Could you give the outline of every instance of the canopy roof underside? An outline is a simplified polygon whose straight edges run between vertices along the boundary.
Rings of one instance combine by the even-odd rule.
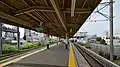
[[[25,28],[31,29],[37,31],[36,28],[43,27],[45,31],[42,32],[45,33],[56,36],[65,37],[66,33],[68,33],[69,37],[73,36],[83,24],[85,21],[97,6],[100,2],[102,0],[0,0],[0,20],[5,23],[10,24],[17,26],[19,26]]]

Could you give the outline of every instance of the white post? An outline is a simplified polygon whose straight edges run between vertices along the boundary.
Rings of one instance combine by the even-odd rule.
[[[46,34],[46,38],[45,36],[46,39],[47,49],[49,49],[49,34]]]
[[[66,33],[66,40],[65,49],[68,49],[68,33]]]
[[[17,41],[18,49],[20,49],[20,36],[19,27],[17,27]]]

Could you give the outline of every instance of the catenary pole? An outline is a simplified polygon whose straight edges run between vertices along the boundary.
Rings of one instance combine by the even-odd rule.
[[[113,0],[108,0],[110,1],[109,12],[109,16],[110,28],[110,60],[113,61],[114,52],[113,39]]]

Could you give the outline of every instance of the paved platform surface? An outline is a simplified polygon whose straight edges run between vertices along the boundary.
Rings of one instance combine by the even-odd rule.
[[[64,46],[64,44],[59,44],[55,46],[50,48],[50,49],[45,50],[37,53],[28,57],[21,60],[16,63],[6,66],[7,67],[68,67],[69,52],[69,50],[66,50]]]

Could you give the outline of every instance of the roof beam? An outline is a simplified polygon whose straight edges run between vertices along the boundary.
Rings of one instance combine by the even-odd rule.
[[[55,12],[55,10],[51,7],[37,6],[33,6],[31,7],[30,7],[20,10],[16,12],[15,16],[21,15],[25,13],[33,12],[34,11],[38,11],[51,12]],[[89,13],[93,10],[86,8],[76,8],[74,11],[74,13]],[[70,10],[70,8],[66,8],[63,12],[63,10],[59,10],[62,12],[69,13],[71,13]],[[61,9],[63,9],[62,7]]]
[[[32,26],[33,28],[32,24],[28,23],[26,23],[26,22],[15,17],[5,13],[0,11],[0,16],[1,18],[6,19],[10,21],[12,21],[18,24],[20,24],[31,28]]]
[[[83,9],[84,7],[87,2],[87,0],[85,0],[82,6]],[[76,23],[80,15],[79,13],[77,18],[76,19]]]
[[[74,13],[89,13],[93,11],[89,8],[75,8]],[[63,11],[61,11],[67,13],[71,13],[70,10],[70,8],[67,8]]]
[[[16,9],[2,1],[0,1],[0,2],[11,9],[16,10]]]
[[[76,0],[72,0],[71,5],[71,17],[75,16],[74,15],[75,8]]]
[[[45,15],[50,21],[51,19],[45,14],[42,10],[43,15]],[[35,10],[39,17],[40,16],[41,17],[38,11],[39,10]],[[31,0],[33,4],[34,2],[35,6],[37,4],[32,0]],[[48,7],[48,4],[46,0],[44,0],[47,5]],[[47,22],[49,22],[48,19]],[[43,19],[43,18],[42,17],[42,19]],[[46,18],[45,17],[45,19],[46,19]]]
[[[33,15],[34,14],[28,13],[28,15],[39,22],[38,24],[40,25],[42,21]],[[30,7],[28,3],[24,0],[21,0],[29,7]],[[32,0],[32,2],[33,2],[33,1]],[[34,4],[35,4],[35,3],[34,2]]]
[[[47,18],[51,20],[44,12],[42,12]],[[32,0],[31,0],[33,4],[34,2],[35,6],[37,4]],[[39,16],[42,17],[40,16],[38,11],[35,12],[39,15],[37,16]],[[55,31],[51,29],[55,34],[57,33]],[[51,23],[50,25],[54,27],[53,23],[52,25]],[[47,1],[46,2],[47,4]],[[47,5],[48,7],[48,4]]]
[[[49,6],[47,2],[47,0],[44,0],[44,2],[45,2],[47,6]]]
[[[16,16],[19,15],[26,13],[32,12],[37,10],[38,11],[46,11],[50,12],[51,10],[53,13],[54,9],[53,11],[50,9],[52,8],[48,8],[41,6],[34,6],[30,7],[20,10],[16,12]]]
[[[29,17],[30,16],[41,23],[42,21],[33,15],[34,14],[28,13]]]
[[[85,0],[82,6],[82,9],[84,7],[87,2],[87,0]]]
[[[61,15],[59,6],[58,5],[55,1],[56,0],[50,0],[51,3],[59,19],[63,26],[63,27],[67,33],[67,29],[65,25]]]
[[[58,23],[59,27],[62,27],[62,25],[61,26],[58,20],[55,16],[53,12],[52,14],[54,19],[56,19],[56,21],[54,22]],[[63,30],[61,29],[65,30],[63,28],[60,29]],[[58,27],[58,26],[57,25],[57,27]]]
[[[55,20],[56,18],[56,20],[59,25],[59,21],[58,23],[57,19],[53,13],[52,11],[52,15]],[[49,6],[47,0],[44,0],[47,6]],[[60,26],[61,26],[61,25],[60,24]],[[54,25],[54,27],[55,27],[55,26]],[[60,29],[61,29],[61,28],[60,27]],[[57,32],[56,31],[56,33],[57,33]]]

